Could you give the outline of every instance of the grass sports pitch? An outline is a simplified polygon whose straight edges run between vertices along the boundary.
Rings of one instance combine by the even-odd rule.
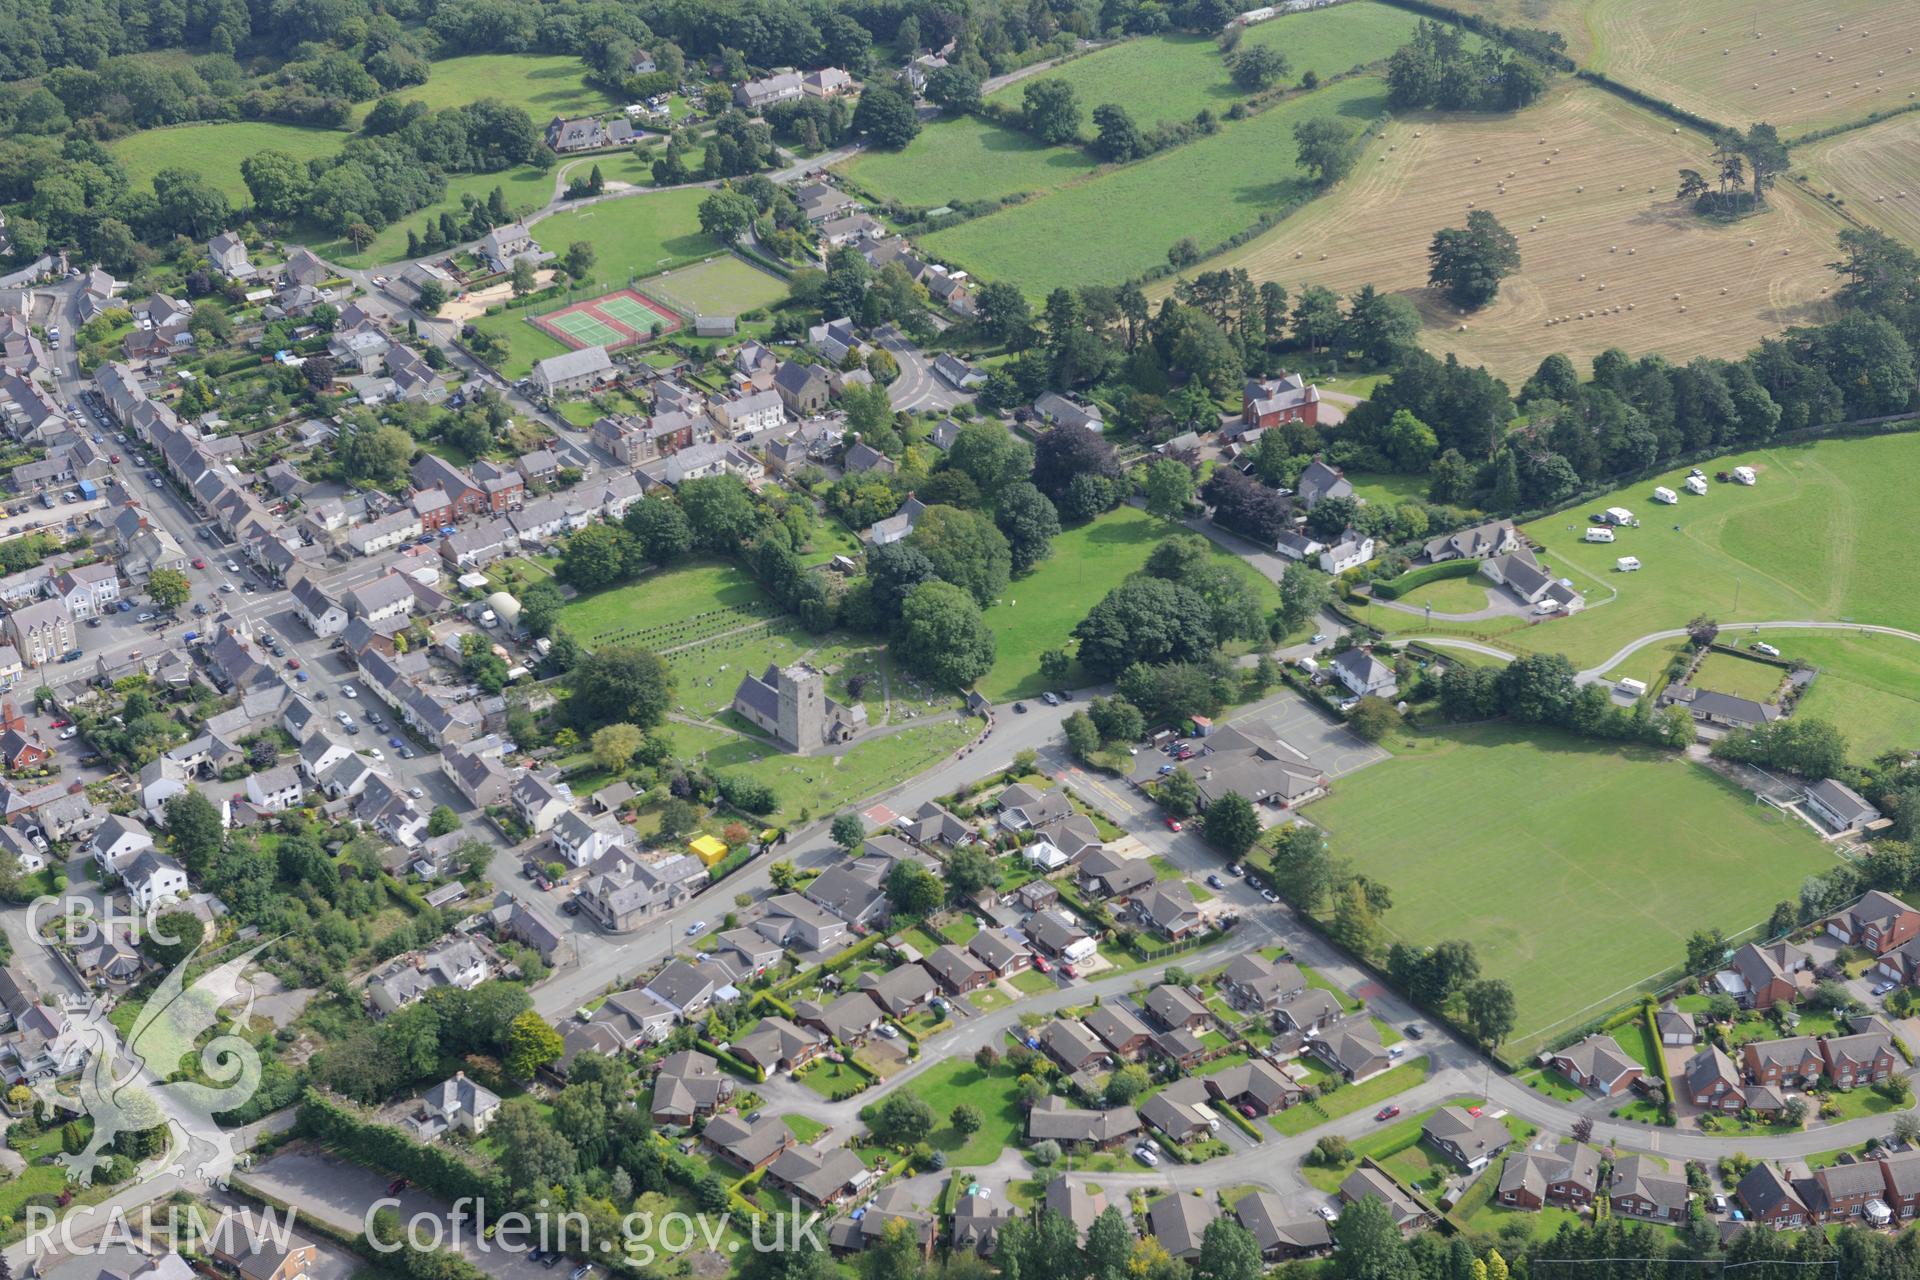
[[[533,323],[575,349],[598,345],[613,349],[652,339],[652,326],[659,324],[663,334],[680,328],[680,317],[663,305],[655,302],[633,289],[626,289],[575,303],[531,319]]]
[[[1628,1002],[1641,984],[1680,964],[1690,932],[1717,925],[1731,937],[1765,921],[1775,902],[1793,898],[1805,876],[1831,869],[1835,860],[1803,822],[1762,805],[1703,767],[1656,752],[1503,726],[1486,726],[1419,738],[1394,759],[1348,776],[1310,815],[1331,834],[1334,852],[1392,889],[1393,904],[1382,920],[1390,936],[1426,945],[1460,937],[1473,940],[1485,975],[1507,979],[1516,995],[1517,1020],[1505,1053],[1522,1058],[1554,1034]]]

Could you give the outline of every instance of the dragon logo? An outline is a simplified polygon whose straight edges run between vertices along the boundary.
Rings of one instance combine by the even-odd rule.
[[[88,1057],[74,1089],[68,1092],[41,1085],[40,1098],[59,1109],[93,1119],[92,1137],[82,1151],[58,1157],[72,1180],[85,1186],[111,1158],[117,1135],[167,1126],[171,1173],[192,1180],[219,1183],[233,1169],[237,1153],[234,1138],[213,1117],[241,1106],[258,1090],[262,1068],[257,1050],[246,1039],[227,1030],[215,1033],[221,1008],[245,996],[245,1005],[236,1015],[234,1024],[244,1026],[252,1010],[253,987],[240,974],[268,943],[264,943],[200,974],[190,987],[185,976],[198,951],[175,967],[144,1006],[124,1043],[98,1003],[68,1028],[84,1045]]]

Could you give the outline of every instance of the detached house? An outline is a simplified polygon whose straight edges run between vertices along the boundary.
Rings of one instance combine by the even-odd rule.
[[[1548,1067],[1582,1087],[1605,1096],[1614,1096],[1626,1091],[1644,1074],[1644,1069],[1625,1052],[1610,1035],[1593,1034],[1573,1045],[1548,1054]]]
[[[1736,950],[1728,970],[1715,975],[1716,984],[1748,1008],[1767,1009],[1778,1003],[1797,1003],[1814,985],[1813,965],[1806,952],[1786,940],[1764,944],[1749,943]]]
[[[1471,1172],[1480,1169],[1509,1145],[1511,1136],[1503,1122],[1486,1115],[1474,1115],[1457,1106],[1443,1106],[1427,1119],[1421,1135],[1461,1168]]]
[[[1878,889],[1867,893],[1851,906],[1825,921],[1828,934],[1847,944],[1860,947],[1880,957],[1920,936],[1920,913],[1900,899]]]
[[[1509,1155],[1503,1167],[1497,1189],[1497,1201],[1504,1206],[1530,1211],[1552,1206],[1582,1210],[1591,1204],[1599,1189],[1600,1152],[1585,1144],[1542,1139],[1527,1149]]]

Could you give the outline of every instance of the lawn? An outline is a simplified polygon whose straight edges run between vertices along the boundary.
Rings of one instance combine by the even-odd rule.
[[[1041,973],[1036,970],[1028,969],[1015,974],[1010,981],[1017,990],[1028,995],[1046,993],[1057,989],[1057,984],[1051,975]]]
[[[777,276],[735,255],[714,256],[694,266],[666,272],[647,281],[646,291],[683,306],[697,314],[710,315],[733,315],[771,305],[786,297],[787,283]]]
[[[1347,472],[1347,478],[1353,485],[1356,497],[1367,503],[1397,506],[1404,503],[1426,504],[1430,480],[1423,474],[1365,473]]]
[[[1295,163],[1294,125],[1310,119],[1332,118],[1357,130],[1385,113],[1385,86],[1375,78],[1361,76],[1291,100],[1242,121],[1226,123],[1213,135],[1023,203],[924,237],[929,253],[966,268],[985,279],[1013,281],[1035,299],[1060,286],[1121,282],[1164,262],[1175,242],[1190,238],[1203,252],[1251,226],[1262,216],[1306,202],[1315,189]]]
[[[1760,702],[1774,702],[1787,673],[1785,669],[1768,663],[1713,651],[1703,658],[1691,681],[1695,686]]]
[[[1426,583],[1406,593],[1399,603],[1423,609],[1430,605],[1438,613],[1462,614],[1480,611],[1489,607],[1489,592],[1492,586],[1486,579],[1477,574],[1463,578],[1444,578]],[[1370,610],[1369,616],[1387,611],[1375,608]]]
[[[811,1144],[829,1128],[825,1123],[806,1115],[787,1114],[782,1116],[783,1122],[800,1143]]]
[[[963,746],[980,728],[978,719],[968,718],[918,726],[864,740],[840,754],[801,756],[775,754],[737,765],[733,770],[764,782],[774,790],[779,805],[765,820],[776,826],[803,821],[806,814],[823,815],[880,793],[929,768]],[[720,763],[709,754],[709,765]]]
[[[1322,80],[1358,67],[1383,61],[1410,39],[1419,16],[1393,6],[1365,1],[1287,15],[1246,28],[1242,47],[1271,46],[1283,52],[1291,64],[1290,80],[1295,80],[1306,71],[1315,71]]]
[[[1474,938],[1483,972],[1511,982],[1519,1008],[1508,1054],[1520,1058],[1563,1026],[1600,1014],[1679,962],[1688,933],[1715,926],[1734,937],[1765,920],[1774,902],[1793,895],[1805,877],[1831,867],[1831,856],[1801,823],[1758,805],[1732,785],[1702,767],[1662,753],[1491,724],[1413,740],[1403,755],[1345,778],[1337,792],[1314,807],[1314,819],[1330,833],[1336,854],[1391,887],[1395,902],[1382,921],[1390,937],[1426,944],[1461,935]]]
[[[1831,630],[1798,632],[1769,630],[1764,637],[1788,658],[1804,660],[1819,669],[1819,674],[1797,703],[1796,714],[1825,720],[1843,729],[1854,759],[1865,762],[1884,751],[1920,743],[1920,645],[1902,638],[1883,634]]]
[[[1586,591],[1591,607],[1573,617],[1529,627],[1518,619],[1427,626],[1416,617],[1375,610],[1369,619],[1400,634],[1465,634],[1510,651],[1563,652],[1580,668],[1599,666],[1627,643],[1656,631],[1681,629],[1701,611],[1721,621],[1725,641],[1743,645],[1754,638],[1731,624],[1761,620],[1839,620],[1920,630],[1920,557],[1861,554],[1861,548],[1905,545],[1920,539],[1920,506],[1909,498],[1920,477],[1920,435],[1893,435],[1743,452],[1700,464],[1710,474],[1745,462],[1760,473],[1755,487],[1713,483],[1706,498],[1683,494],[1678,509],[1656,509],[1648,498],[1655,484],[1680,489],[1686,470],[1677,469],[1526,525],[1527,535],[1550,548],[1549,563]],[[1615,544],[1587,544],[1579,539],[1588,512],[1619,504],[1644,516],[1647,526],[1624,531]],[[1650,680],[1665,666],[1671,651],[1648,645],[1606,671]],[[1868,688],[1884,682],[1890,671],[1861,653]],[[1615,557],[1634,554],[1644,567],[1631,575],[1614,572]]]
[[[136,132],[113,142],[108,147],[126,171],[130,190],[144,190],[155,174],[170,167],[197,171],[237,205],[251,204],[251,197],[241,176],[241,161],[264,150],[280,150],[303,162],[335,155],[350,135],[342,131],[311,128],[272,122],[251,121],[191,124]]]
[[[936,1127],[930,1139],[935,1148],[947,1153],[950,1164],[958,1166],[986,1165],[996,1161],[1006,1146],[1015,1142],[1023,1130],[1023,1115],[1016,1090],[1017,1075],[1003,1065],[985,1073],[967,1058],[942,1061],[905,1087],[926,1102],[934,1113]],[[972,1135],[963,1135],[950,1124],[951,1113],[963,1102],[979,1108],[985,1121]]]
[[[867,1080],[861,1073],[844,1063],[823,1061],[801,1072],[800,1082],[823,1097],[831,1099],[835,1092],[858,1087]]]
[[[1343,1085],[1313,1101],[1298,1104],[1269,1118],[1269,1122],[1280,1134],[1291,1136],[1306,1132],[1327,1121],[1380,1105],[1394,1096],[1423,1082],[1430,1069],[1430,1060],[1424,1055],[1357,1084]]]
[[[879,197],[915,207],[935,207],[953,202],[994,200],[1018,193],[1048,191],[1094,172],[1097,163],[1078,148],[1047,146],[1019,132],[971,116],[930,123],[904,151],[869,150],[839,167],[850,180]]]
[[[578,58],[556,55],[484,54],[455,57],[431,63],[428,82],[397,91],[393,96],[401,100],[423,102],[435,110],[461,106],[482,99],[495,99],[523,108],[542,129],[553,116],[574,116],[608,111],[622,105],[586,83],[586,67]]]
[[[752,622],[771,613],[769,597],[752,577],[731,561],[710,560],[650,574],[634,582],[578,598],[563,608],[559,619],[573,637],[589,645],[617,638],[655,648],[664,648]]]
[[[1142,567],[1158,542],[1182,530],[1128,506],[1093,521],[1067,530],[1054,540],[1052,555],[1031,574],[1012,583],[1005,596],[984,614],[997,639],[995,667],[979,682],[980,691],[996,702],[1036,695],[1046,687],[1037,665],[1041,652],[1067,642],[1072,630],[1113,587]],[[1273,586],[1232,553],[1214,546],[1214,553],[1245,575],[1262,601],[1272,601]],[[1067,684],[1084,684],[1086,677],[1076,667]]]

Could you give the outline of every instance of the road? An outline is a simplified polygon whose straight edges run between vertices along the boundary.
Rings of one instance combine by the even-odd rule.
[[[1766,621],[1727,623],[1720,626],[1721,636],[1743,631],[1788,630],[1824,630],[1886,635],[1920,643],[1920,633],[1888,626],[1844,622],[1809,620],[1772,620]],[[1685,627],[1651,632],[1624,645],[1601,663],[1576,673],[1576,683],[1587,684],[1601,680],[1629,657],[1647,646],[1685,637],[1689,634]],[[1405,639],[1416,640],[1423,644],[1472,652],[1506,661],[1512,660],[1518,655],[1491,645],[1450,636],[1430,636],[1408,635]]]

